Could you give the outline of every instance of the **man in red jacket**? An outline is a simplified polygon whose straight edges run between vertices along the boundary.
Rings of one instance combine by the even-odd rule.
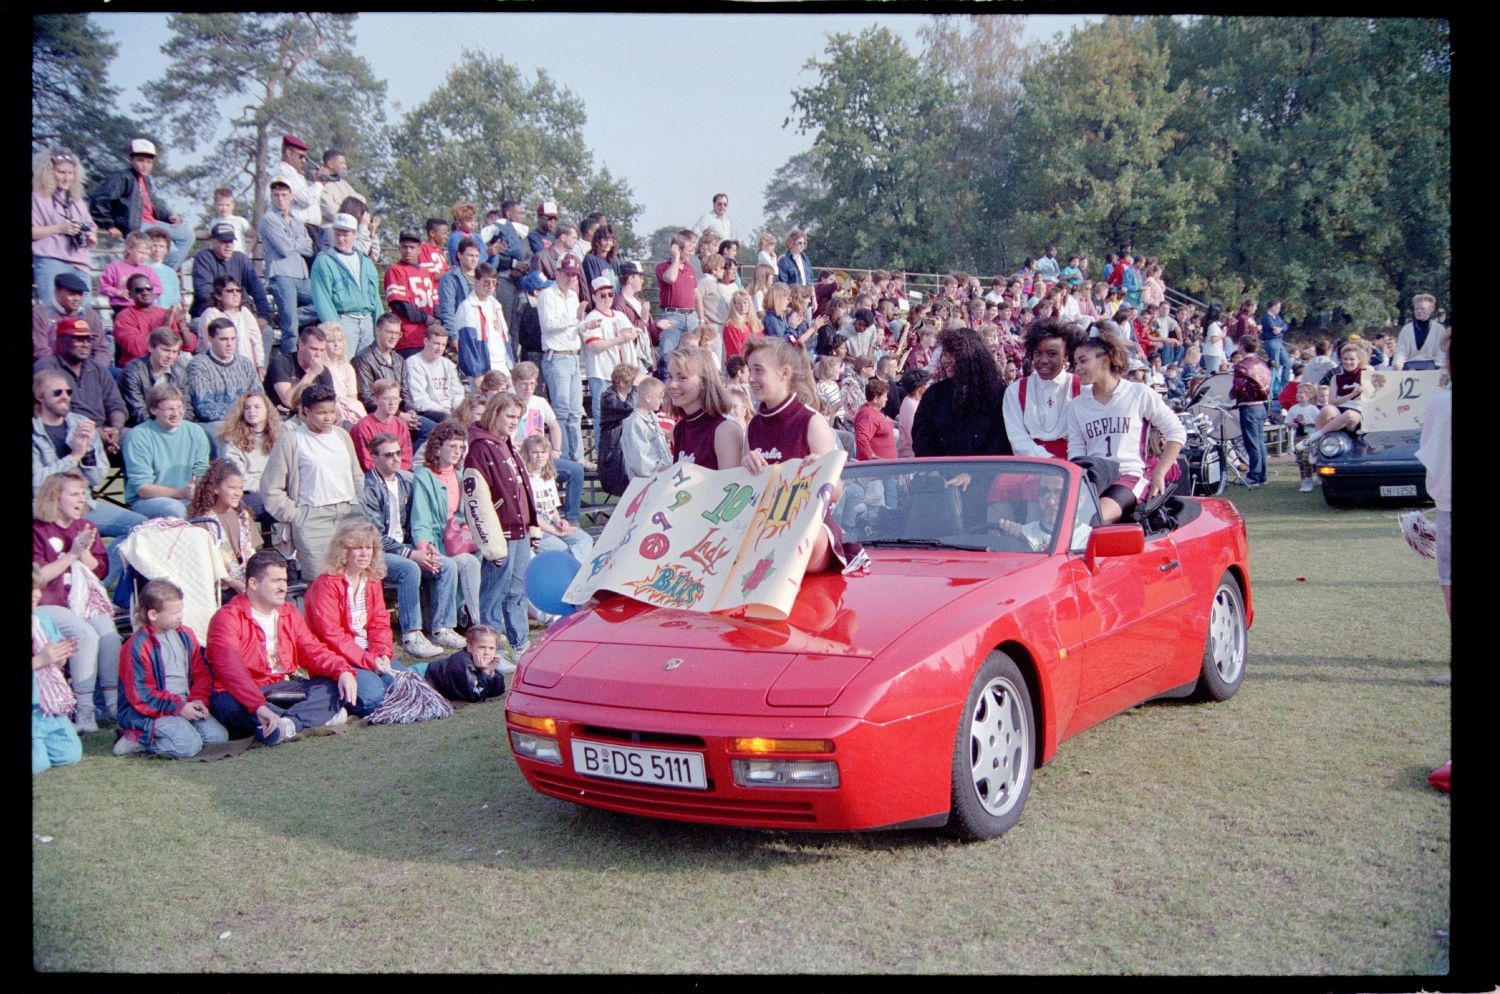
[[[197,336],[188,328],[180,302],[170,310],[155,306],[157,293],[147,278],[135,273],[128,279],[126,287],[131,299],[131,305],[119,311],[115,318],[114,333],[118,364],[122,367],[132,360],[147,354],[150,348],[148,338],[151,331],[160,326],[172,327],[184,336],[183,349],[190,357],[196,349]]]
[[[286,603],[287,572],[285,559],[275,550],[261,550],[245,566],[246,590],[214,614],[208,630],[207,659],[214,680],[210,711],[235,739],[253,735],[268,746],[293,737],[304,728],[341,724],[357,703],[357,683],[351,666],[314,636],[295,607]],[[303,693],[305,697],[283,708],[269,701],[281,693]],[[303,667],[313,676],[300,680],[292,674]]]

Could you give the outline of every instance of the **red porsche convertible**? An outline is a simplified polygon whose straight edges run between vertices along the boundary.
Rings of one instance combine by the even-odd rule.
[[[859,830],[947,825],[962,838],[994,838],[1018,822],[1037,767],[1051,759],[1063,740],[1145,700],[1170,697],[1228,700],[1243,682],[1252,609],[1245,522],[1227,499],[1173,496],[1136,523],[1096,527],[1096,488],[1082,468],[1062,460],[1009,458],[850,462],[835,513],[850,540],[862,542],[874,564],[868,573],[808,575],[787,621],[657,608],[623,596],[605,596],[552,628],[522,661],[505,707],[510,743],[522,774],[537,791],[556,798],[633,814],[704,823],[796,830]]]

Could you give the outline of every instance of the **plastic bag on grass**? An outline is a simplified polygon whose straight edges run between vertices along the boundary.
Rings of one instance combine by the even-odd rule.
[[[1436,559],[1436,530],[1433,522],[1426,514],[1419,510],[1412,510],[1398,516],[1398,522],[1407,544],[1417,553],[1427,559]]]

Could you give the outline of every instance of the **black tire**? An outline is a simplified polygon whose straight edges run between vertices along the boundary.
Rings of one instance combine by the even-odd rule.
[[[978,669],[959,719],[953,758],[949,831],[964,840],[994,839],[1019,822],[1034,774],[1036,742],[1035,715],[1028,686],[1015,662],[1003,652],[992,651]]]
[[[1248,629],[1243,597],[1239,583],[1233,575],[1227,572],[1221,579],[1209,608],[1202,667],[1194,696],[1199,700],[1226,701],[1236,694],[1244,679],[1248,652]]]

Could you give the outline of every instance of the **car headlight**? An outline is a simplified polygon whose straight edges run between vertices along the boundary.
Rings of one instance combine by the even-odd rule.
[[[1343,455],[1350,450],[1351,444],[1347,435],[1342,432],[1335,432],[1321,438],[1318,443],[1318,452],[1324,459],[1332,459]]]
[[[839,786],[838,766],[834,761],[735,759],[731,762],[735,784],[742,787],[801,787],[830,788]]]
[[[517,754],[537,761],[558,765],[562,763],[559,746],[556,739],[511,730],[510,735],[513,749]]]

